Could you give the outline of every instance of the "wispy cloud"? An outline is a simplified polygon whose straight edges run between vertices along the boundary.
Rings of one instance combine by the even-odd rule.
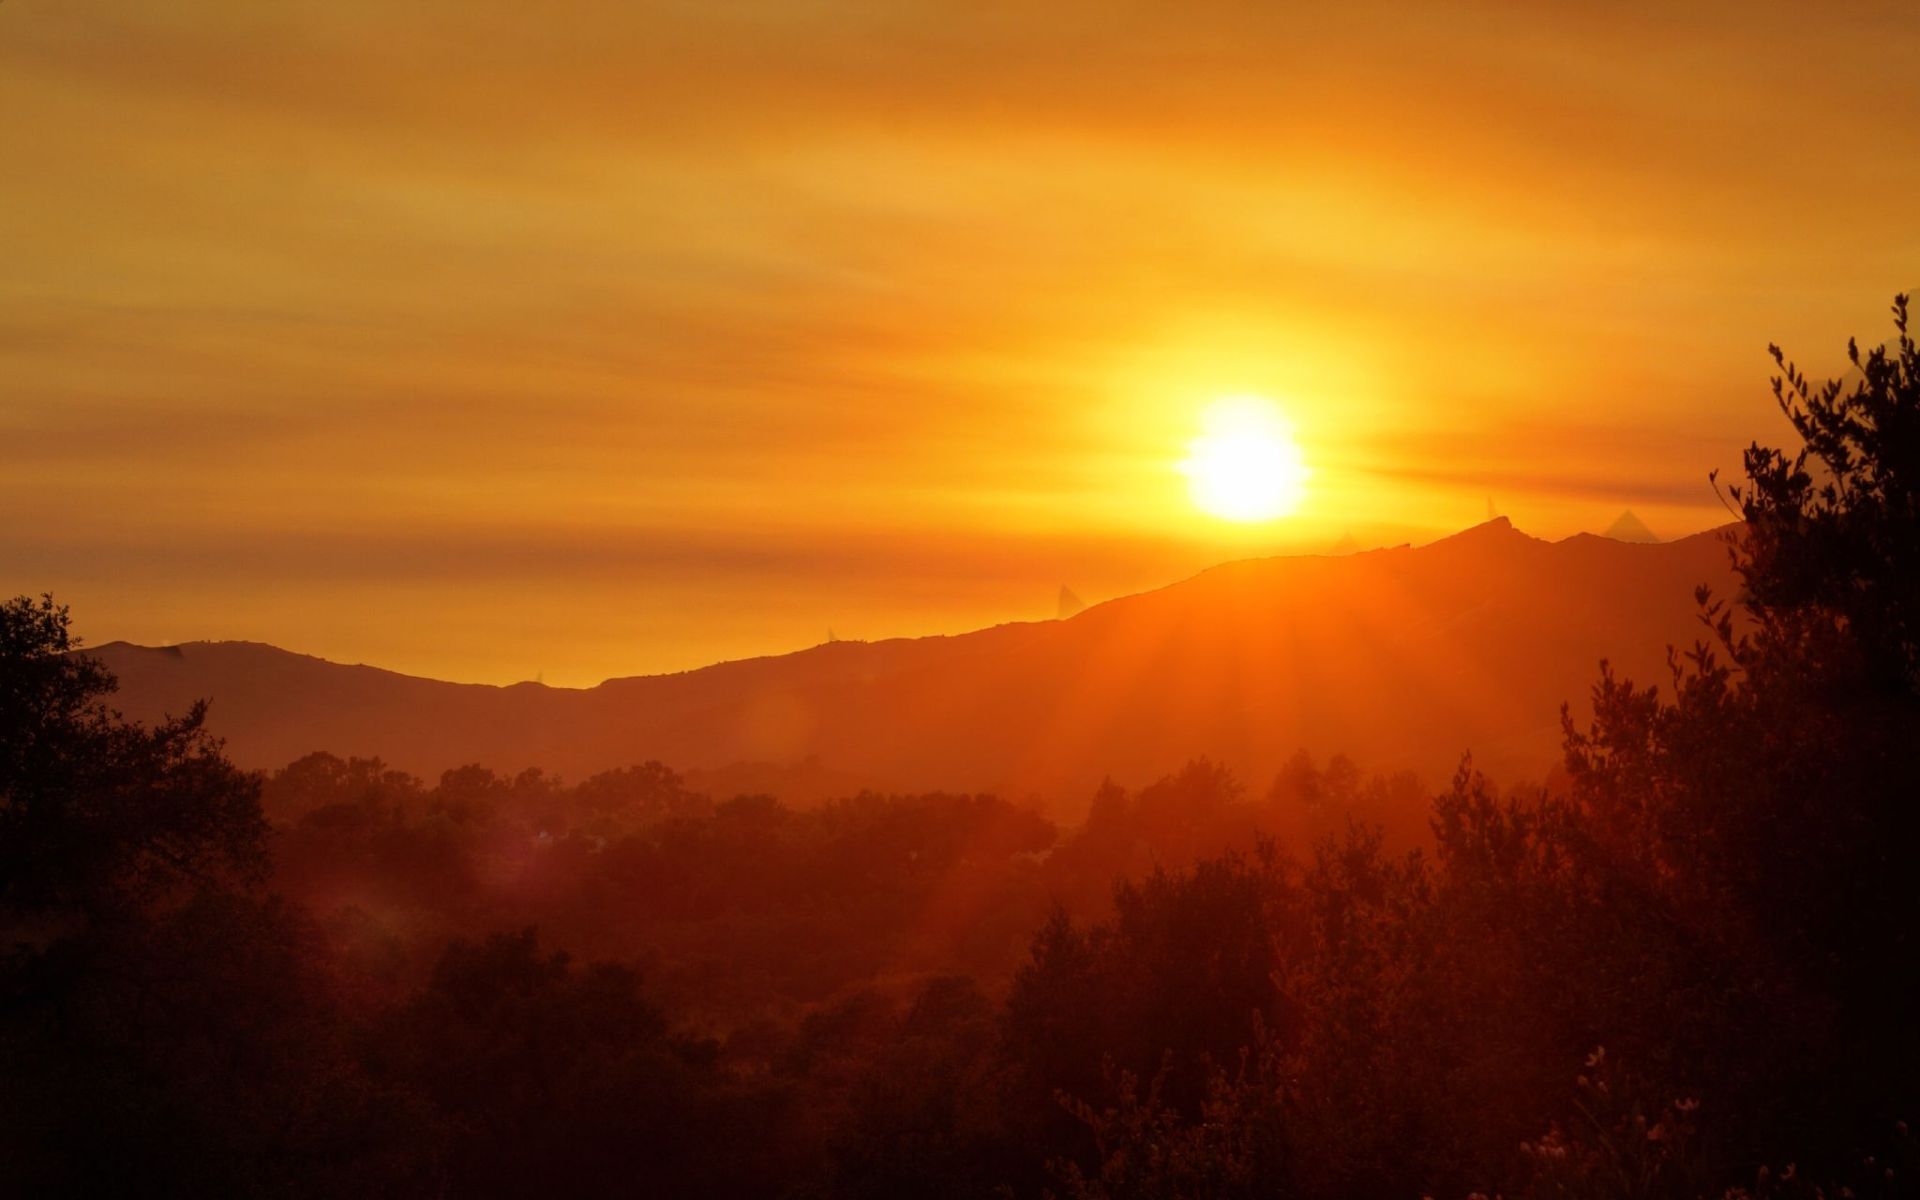
[[[1250,548],[1325,544],[1354,526],[1403,537],[1470,520],[1489,490],[1548,535],[1573,532],[1608,506],[1660,507],[1674,526],[1718,518],[1701,479],[1751,438],[1781,436],[1764,398],[1766,341],[1789,343],[1809,367],[1881,318],[1886,294],[1920,276],[1910,199],[1920,178],[1920,25],[1904,7],[1383,5],[1047,5],[463,3],[9,2],[0,8],[0,505],[15,519],[0,540],[8,587],[91,586],[111,562],[126,586],[96,600],[95,627],[133,626],[163,608],[206,635],[252,620],[245,596],[211,593],[199,580],[280,571],[289,584],[266,634],[291,643],[374,591],[381,569],[515,642],[513,591],[534,571],[558,590],[610,588],[607,562],[652,562],[678,581],[666,599],[623,575],[632,607],[664,617],[651,649],[605,651],[676,664],[740,647],[753,614],[777,629],[789,588],[867,603],[871,579],[912,576],[939,562],[1020,584],[1054,551],[1115,584]],[[1211,393],[1271,391],[1293,411],[1317,472],[1308,507],[1284,529],[1223,532],[1189,512],[1170,466]],[[1014,584],[947,606],[896,600],[888,628],[997,618]],[[740,623],[706,637],[696,611],[723,593]],[[577,675],[601,652],[581,633]]]

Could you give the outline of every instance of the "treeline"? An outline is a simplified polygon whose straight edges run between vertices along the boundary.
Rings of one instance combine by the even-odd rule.
[[[1136,791],[1103,787],[1082,826],[1064,831],[1030,807],[973,795],[858,796],[801,811],[762,795],[714,802],[656,763],[566,783],[532,770],[508,778],[474,765],[448,771],[432,786],[374,761],[316,753],[267,776],[243,775],[222,758],[199,709],[154,730],[123,723],[107,706],[113,680],[72,645],[64,608],[22,597],[0,610],[8,692],[4,915],[9,945],[0,1040],[0,1132],[16,1182],[27,1192],[494,1194],[647,1190],[676,1195],[810,1195],[914,1187],[1039,1189],[1061,1148],[1039,1136],[1064,1112],[1012,1056],[1003,999],[1048,919],[1100,919],[1143,887],[1165,888],[1173,871],[1279,834],[1303,842],[1361,813],[1413,833],[1427,799],[1412,776],[1368,777],[1344,757],[1320,766],[1301,754],[1258,796],[1206,761]],[[934,1123],[898,1139],[886,1131],[906,1113]]]
[[[1112,883],[1272,837],[1303,846],[1351,819],[1392,825],[1409,845],[1423,836],[1427,795],[1413,776],[1368,777],[1342,756],[1322,766],[1299,754],[1263,794],[1249,798],[1230,774],[1204,761],[1133,793],[1109,783],[1094,799],[1085,825],[1064,831],[1032,807],[982,795],[861,795],[798,811],[768,796],[738,796],[716,803],[657,762],[598,775],[571,786],[533,769],[508,778],[476,765],[448,771],[432,787],[374,761],[316,753],[264,778],[260,801],[271,822],[272,887],[324,918],[339,948],[391,995],[421,983],[446,938],[535,926],[543,939],[590,958],[644,963],[653,986],[685,1017],[724,1027],[796,1013],[862,985],[959,972],[1003,987],[1053,906],[1096,916],[1111,903]]]
[[[1565,769],[1546,786],[1502,790],[1466,765],[1443,793],[1302,758],[1257,795],[1205,762],[1138,791],[1103,788],[1082,826],[1062,830],[1022,805],[980,796],[858,797],[800,813],[764,796],[711,801],[656,764],[575,783],[463,767],[430,786],[371,763],[316,754],[263,780],[227,765],[194,713],[153,730],[126,725],[105,707],[112,680],[70,646],[64,609],[23,598],[0,615],[0,1159],[21,1194],[894,1196],[1235,1197],[1920,1196],[1910,1115],[1920,1111],[1920,887],[1920,368],[1901,299],[1890,346],[1859,355],[1848,382],[1814,386],[1783,360],[1776,391],[1805,451],[1749,450],[1734,557],[1745,588],[1737,603],[1702,594],[1703,636],[1656,689],[1601,672],[1587,716],[1565,715]]]

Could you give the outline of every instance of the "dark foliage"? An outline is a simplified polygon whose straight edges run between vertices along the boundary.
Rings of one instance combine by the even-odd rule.
[[[1746,589],[1738,605],[1701,595],[1706,633],[1654,688],[1601,669],[1585,723],[1564,712],[1565,768],[1551,786],[1498,787],[1465,764],[1442,795],[1301,754],[1257,797],[1205,760],[1134,792],[1108,784],[1075,830],[991,796],[858,796],[802,812],[762,795],[714,801],[654,762],[583,782],[461,766],[429,785],[374,761],[314,754],[261,781],[236,773],[202,729],[203,708],[150,729],[124,723],[103,704],[113,680],[71,646],[65,611],[43,597],[0,608],[0,1070],[0,1148],[10,1189],[30,1194],[890,1196],[1255,1197],[1787,1197],[1916,1195],[1920,1166],[1904,1117],[1920,1106],[1920,914],[1916,650],[1920,395],[1903,297],[1892,344],[1852,359],[1859,379],[1814,386],[1784,361],[1776,392],[1805,449],[1749,451],[1734,556]]]
[[[1755,612],[1786,637],[1795,625],[1839,623],[1856,653],[1849,663],[1884,689],[1913,698],[1920,695],[1920,353],[1909,331],[1907,295],[1894,300],[1895,337],[1863,355],[1854,340],[1847,345],[1852,375],[1816,386],[1774,346],[1769,349],[1782,374],[1773,380],[1773,395],[1803,443],[1794,453],[1755,445],[1745,453],[1746,484],[1729,489],[1747,522],[1748,536],[1737,562]]]
[[[121,721],[100,700],[116,686],[110,674],[88,657],[73,654],[66,608],[20,596],[0,608],[0,914],[13,923],[36,917],[50,921],[99,918],[123,914],[168,892],[228,875],[256,877],[263,871],[265,826],[257,802],[257,784],[231,767],[204,729],[205,706],[149,729]]]
[[[368,1073],[389,1086],[421,1096],[446,1122],[444,1170],[448,1191],[461,1196],[656,1194],[693,1197],[761,1194],[775,1186],[765,1173],[778,1162],[771,1155],[737,1153],[737,1130],[774,1127],[779,1093],[726,1079],[716,1068],[716,1045],[673,1035],[664,1013],[642,996],[635,972],[609,963],[576,968],[565,953],[541,954],[533,930],[448,945],[423,992],[376,1022],[368,1034]]]

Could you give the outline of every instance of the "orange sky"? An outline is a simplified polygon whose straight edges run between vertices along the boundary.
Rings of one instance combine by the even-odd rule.
[[[1340,4],[1316,15],[1284,5],[561,3],[431,0],[6,0],[0,27],[0,587],[57,592],[91,640],[241,638],[453,679],[579,683],[846,638],[936,632],[1050,614],[1062,582],[1091,599],[1163,583],[1226,557],[1425,539],[1502,511],[1543,537],[1602,527],[1628,505],[1666,536],[1724,520],[1704,477],[1752,439],[1785,436],[1766,394],[1766,343],[1782,341],[1813,371],[1835,371],[1848,334],[1881,335],[1891,293],[1920,284],[1920,6],[1878,5]],[[1314,476],[1295,516],[1245,527],[1197,514],[1176,466],[1208,400],[1237,392],[1272,396],[1291,416]]]

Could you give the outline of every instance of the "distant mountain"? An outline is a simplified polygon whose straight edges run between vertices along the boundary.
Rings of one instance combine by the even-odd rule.
[[[1637,544],[1656,544],[1661,541],[1634,512],[1625,509],[1601,536],[1616,541]]]
[[[1691,591],[1702,582],[1733,592],[1722,539],[1710,533],[1652,546],[1581,534],[1556,544],[1529,537],[1501,518],[1424,547],[1229,563],[1163,589],[1098,604],[1066,620],[1004,625],[964,635],[826,644],[788,655],[725,663],[680,674],[611,680],[591,689],[453,684],[340,664],[248,642],[195,643],[158,649],[113,642],[91,651],[121,678],[120,707],[145,719],[211,698],[210,724],[242,765],[273,768],[314,749],[373,756],[431,778],[448,766],[477,761],[505,771],[535,765],[573,777],[653,758],[716,779],[768,779],[800,763],[812,790],[840,777],[904,788],[994,789],[1078,807],[1103,776],[1141,782],[1202,754],[1227,762],[1258,788],[1295,749],[1347,753],[1372,769],[1411,767],[1438,782],[1467,750],[1499,777],[1541,776],[1557,758],[1561,701],[1583,706],[1602,656],[1639,681],[1665,682],[1665,646],[1691,643],[1699,633]]]

